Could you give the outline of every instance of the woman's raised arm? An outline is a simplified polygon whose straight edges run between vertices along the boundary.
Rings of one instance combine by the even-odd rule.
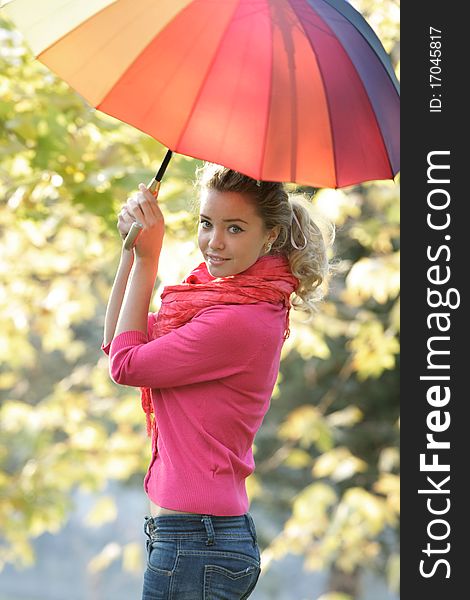
[[[122,250],[120,260],[111,291],[107,306],[104,325],[103,346],[106,346],[114,339],[116,327],[125,293],[129,277],[134,261],[134,254],[133,250],[125,250],[123,246]]]
[[[129,199],[119,214],[117,228],[124,241],[132,224],[136,220],[144,226],[142,233],[139,237],[135,249],[126,250],[123,244],[120,260],[108,302],[105,317],[103,347],[107,346],[117,334],[127,330],[136,329],[146,333],[148,310],[157,273],[158,263],[164,232],[164,220],[155,198],[147,189],[143,183],[139,185],[140,192]]]
[[[142,231],[138,238],[134,251],[134,263],[123,300],[116,327],[114,337],[125,331],[140,331],[147,334],[148,312],[151,298],[158,270],[158,263],[162,246],[164,233],[164,218],[156,199],[143,183],[139,187],[140,192],[129,199],[126,206],[128,211],[133,218],[143,226]]]

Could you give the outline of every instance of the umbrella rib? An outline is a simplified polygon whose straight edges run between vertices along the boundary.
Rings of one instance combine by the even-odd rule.
[[[328,5],[336,11],[339,15],[348,20],[357,32],[358,32],[374,53],[380,59],[380,63],[385,71],[389,79],[392,83],[399,96],[399,84],[393,71],[388,69],[383,59],[383,55],[388,56],[383,48],[381,43],[374,31],[360,13],[350,5],[347,6],[360,17],[360,23],[364,22],[374,39],[378,41],[380,45],[380,54],[377,50],[370,42],[362,30],[358,28],[356,23],[347,15],[338,10],[335,4],[334,0],[324,0]],[[380,137],[382,141],[390,171],[393,177],[396,175],[393,168],[383,133],[376,113],[364,83],[356,67],[343,45],[340,38],[337,35],[337,41],[342,47],[346,55],[349,59],[356,74],[365,92],[365,95],[375,120]],[[394,78],[390,74],[392,71]]]
[[[303,25],[303,23],[293,4],[291,4],[292,9],[297,16],[297,20],[311,48],[316,60],[319,72],[323,85],[324,94],[330,127],[329,127],[333,152],[334,166],[334,170],[335,188],[338,187],[338,171],[335,142],[332,119],[328,95],[325,80],[319,59],[316,51]]]
[[[101,13],[109,9],[109,7],[116,3],[119,0],[114,0],[109,4],[103,7],[91,15],[90,15],[84,20],[79,23],[74,27],[66,32],[52,43],[45,48],[35,56],[38,60],[42,60],[39,57],[43,54],[48,51],[55,46],[72,33],[82,27],[86,23]],[[65,4],[70,4],[74,1],[72,0]],[[40,23],[39,19],[35,24]]]
[[[217,48],[213,55],[200,86],[198,91],[192,104],[191,109],[188,114],[186,121],[182,128],[174,149],[174,150],[178,152],[178,148],[185,133],[188,127],[191,116],[201,96],[204,87],[206,83],[213,66],[216,60],[219,50],[223,42],[226,33],[231,24],[233,16],[241,3],[242,0],[238,0],[233,11],[230,19],[228,20],[227,25],[223,33],[220,38]]]
[[[400,85],[392,66],[389,57],[384,48],[380,40],[375,32],[365,19],[352,5],[348,4],[344,13],[338,9],[334,0],[323,0],[342,17],[348,20],[349,22],[361,36],[378,58],[389,79],[390,79],[398,95],[400,94]],[[369,38],[366,36],[365,31],[367,31],[376,44],[372,44]],[[390,69],[386,64],[390,61]],[[349,10],[351,14],[346,14]],[[357,18],[352,18],[357,16]]]
[[[118,79],[111,85],[105,94],[101,99],[96,105],[95,108],[103,112],[107,112],[101,108],[103,104],[108,98],[112,93],[115,87],[124,76],[124,75],[128,73],[139,60],[146,51],[153,41],[152,37],[145,46],[141,48],[139,52],[132,61],[120,75]],[[142,119],[145,120],[153,108],[153,103],[144,114]],[[172,21],[176,19],[178,15],[176,13],[165,26],[165,28],[169,26]],[[155,138],[158,141],[169,148],[170,147],[168,143]],[[135,127],[145,133],[147,132],[136,125],[132,125]],[[170,148],[174,151],[176,151],[176,147]],[[189,5],[183,9],[183,11],[187,9]]]
[[[262,151],[260,156],[260,160],[259,173],[260,179],[263,179],[264,161],[268,137],[269,126],[270,118],[270,109],[272,102],[273,78],[273,62],[274,64],[273,55],[274,50],[273,43],[273,31],[274,27],[273,22],[273,18],[270,19],[271,39],[271,71],[269,81],[268,108],[266,114],[265,126],[263,139],[262,146]],[[267,0],[267,3],[270,14],[272,15],[270,0]]]
[[[364,95],[372,113],[384,148],[387,162],[393,178],[395,175],[384,136],[375,110],[370,98],[363,80],[359,72],[344,46],[339,36],[335,36],[338,42],[344,50],[345,54],[350,62],[364,91]],[[334,1],[328,0],[323,0],[329,5],[339,14],[343,17],[347,19],[368,45],[374,53],[378,56],[376,50],[369,42],[361,30],[357,28],[356,24],[345,14],[341,13],[334,4]],[[394,86],[398,94],[397,86],[391,77],[389,72],[381,57],[379,55],[380,63]],[[365,22],[367,26],[371,31],[375,38],[380,42],[375,33],[359,12],[358,14],[361,20]]]

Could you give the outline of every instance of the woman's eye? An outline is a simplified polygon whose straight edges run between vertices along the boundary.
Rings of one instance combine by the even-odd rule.
[[[233,233],[237,233],[243,231],[240,227],[236,225],[232,225],[231,227],[230,225],[230,230],[235,230],[231,232]]]
[[[211,225],[209,221],[205,220],[201,220],[200,223],[201,227],[204,229],[208,228]]]

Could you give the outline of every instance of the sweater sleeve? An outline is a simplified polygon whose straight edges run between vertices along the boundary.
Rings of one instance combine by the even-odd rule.
[[[156,313],[148,313],[147,331],[147,335],[150,337],[151,328],[152,328],[156,320]],[[111,343],[113,342],[109,342],[106,346],[103,341],[101,346],[101,350],[107,355],[111,354],[110,353]]]
[[[265,321],[256,318],[256,305],[218,305],[203,310],[188,323],[150,342],[146,335],[138,331],[123,332],[112,341],[110,352],[110,369],[111,377],[116,383],[129,386],[159,388],[183,386],[226,377],[244,370],[252,358],[263,347],[265,338],[263,334],[266,326]]]

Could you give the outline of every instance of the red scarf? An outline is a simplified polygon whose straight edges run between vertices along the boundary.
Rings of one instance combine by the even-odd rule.
[[[266,255],[257,260],[251,267],[239,274],[215,278],[208,271],[204,261],[197,267],[178,285],[166,286],[161,295],[162,302],[153,329],[150,333],[150,340],[155,339],[189,322],[199,310],[215,305],[232,304],[254,304],[260,302],[266,302],[283,305],[286,309],[286,324],[284,339],[289,336],[290,295],[297,287],[300,281],[292,275],[287,258],[281,255]],[[153,407],[150,388],[141,388],[142,398],[142,406],[147,418],[147,431],[150,436],[152,431],[156,434],[155,418],[152,419]]]

